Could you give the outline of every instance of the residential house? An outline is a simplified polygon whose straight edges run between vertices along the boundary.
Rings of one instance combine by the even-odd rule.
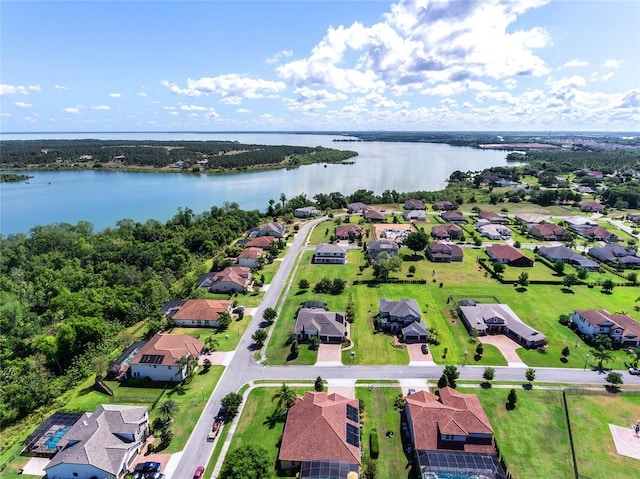
[[[515,214],[514,217],[517,222],[530,226],[536,224],[547,223],[551,222],[550,216],[537,214],[529,214],[523,213],[521,214]]]
[[[604,210],[604,206],[598,202],[592,201],[585,201],[580,204],[580,207],[581,211],[585,212],[589,212],[602,213]]]
[[[461,393],[449,387],[439,388],[438,396],[423,390],[405,396],[405,407],[409,436],[420,470],[416,477],[426,479],[463,471],[469,476],[498,479],[506,479],[506,475],[499,463],[493,437],[494,432],[481,404],[476,395]]]
[[[84,479],[110,477],[118,479],[123,478],[138,455],[149,432],[149,420],[147,406],[140,406],[106,404],[98,407],[95,411],[84,413],[60,440],[57,444],[58,451],[45,467],[46,477],[50,479]]]
[[[347,212],[350,213],[363,213],[368,207],[369,206],[361,202],[355,202],[347,204]]]
[[[249,287],[251,280],[251,269],[243,266],[231,266],[226,268],[222,271],[217,273],[212,277],[209,289],[210,292],[221,293],[245,292]]]
[[[559,225],[552,223],[533,224],[529,229],[529,234],[536,239],[546,241],[567,241],[571,239],[571,234]]]
[[[264,250],[269,250],[273,249],[277,246],[278,240],[276,237],[270,236],[259,236],[248,241],[245,245],[247,248],[252,247],[260,248]]]
[[[640,267],[640,259],[634,250],[625,247],[617,243],[609,243],[602,247],[593,247],[589,249],[588,253],[591,257],[615,267],[626,268],[636,268]]]
[[[294,211],[294,216],[300,218],[305,218],[318,216],[322,214],[322,212],[315,207],[311,206],[307,206],[307,207],[296,208]]]
[[[627,314],[618,313],[612,314],[603,309],[592,309],[590,310],[575,310],[572,315],[572,322],[577,328],[580,333],[593,337],[597,334],[604,334],[610,336],[613,343],[626,347],[636,347],[640,346],[640,323]]]
[[[586,225],[580,226],[574,226],[570,228],[573,231],[580,236],[588,239],[591,241],[603,241],[607,243],[611,243],[619,241],[619,237],[605,228],[600,226]]]
[[[363,212],[363,216],[367,221],[374,222],[385,222],[386,220],[384,214],[372,208],[368,208]]]
[[[339,245],[324,243],[319,243],[316,247],[312,262],[316,264],[345,264],[347,260],[347,254],[345,249]]]
[[[600,267],[598,263],[584,256],[565,246],[558,246],[542,247],[538,248],[538,254],[543,257],[554,263],[558,261],[572,265],[578,268],[585,269],[589,271],[598,271]]]
[[[501,224],[494,224],[490,223],[485,219],[479,219],[476,225],[476,230],[480,233],[482,237],[485,237],[491,240],[505,240],[511,237],[511,231],[508,227]]]
[[[183,334],[170,334],[156,333],[140,350],[130,363],[130,375],[135,378],[143,378],[148,377],[155,381],[181,381],[185,379],[188,367],[179,363],[180,358],[185,357],[199,358],[204,348],[204,343],[196,338]]]
[[[424,210],[416,209],[412,209],[410,210],[405,210],[403,213],[403,218],[407,221],[414,221],[423,222],[427,221],[427,215]]]
[[[178,326],[197,327],[220,327],[219,315],[224,312],[230,313],[232,309],[232,302],[227,300],[201,299],[189,299],[172,315],[172,319]]]
[[[460,226],[453,224],[446,224],[442,225],[437,225],[433,227],[430,233],[431,236],[439,240],[450,240],[459,239],[462,235],[462,229]]]
[[[463,251],[459,246],[440,242],[433,242],[428,244],[426,251],[427,257],[434,262],[459,262],[463,260]]]
[[[253,247],[247,247],[241,252],[236,261],[239,266],[251,268],[258,268],[260,265],[261,258],[263,258],[265,254],[263,248]]]
[[[633,213],[635,214],[630,214],[628,218],[629,220],[630,221],[636,224],[640,224],[640,213]]]
[[[361,427],[359,420],[359,403],[357,399],[351,399],[336,393],[306,391],[304,396],[298,398],[288,411],[281,442],[278,457],[280,468],[292,472],[288,475],[306,479],[325,477],[348,478],[353,471],[358,478],[361,462],[361,445],[360,441]],[[324,473],[320,474],[321,469]]]
[[[300,308],[297,315],[293,332],[297,340],[301,342],[308,342],[311,338],[316,337],[323,343],[342,343],[345,336],[345,312],[331,312],[316,308]]]
[[[467,224],[468,220],[464,216],[462,212],[457,210],[452,210],[448,211],[444,211],[439,214],[441,218],[448,223]]]
[[[421,312],[415,299],[402,299],[398,301],[392,301],[386,298],[379,299],[379,311],[378,315],[381,321],[380,324],[381,329],[389,331],[393,333],[399,333],[405,342],[426,342],[428,337],[428,333],[424,324],[421,320]]]
[[[399,251],[399,245],[395,241],[382,239],[380,240],[373,240],[366,244],[366,250],[371,262],[376,262],[380,254],[384,253],[388,256],[397,256]]]
[[[485,249],[488,255],[492,260],[513,266],[524,267],[533,267],[534,261],[515,248],[509,245],[499,244],[487,246]]]
[[[507,304],[484,304],[471,301],[462,301],[459,307],[462,319],[468,330],[474,329],[481,335],[501,333],[510,337],[525,347],[530,348],[540,347],[545,344],[545,335],[532,328],[523,322]]]
[[[347,240],[352,241],[357,240],[362,238],[362,230],[358,225],[342,225],[337,227],[335,233],[337,240]]]
[[[404,209],[407,210],[425,210],[425,206],[423,202],[421,200],[417,199],[407,199],[404,204]]]
[[[478,214],[478,218],[486,220],[494,224],[508,224],[509,222],[508,218],[498,213],[490,211],[482,211]]]
[[[594,189],[588,186],[580,186],[575,190],[578,192],[582,194],[586,194],[588,195],[595,194],[596,192]]]
[[[257,233],[258,236],[271,236],[277,238],[282,238],[285,234],[286,230],[284,224],[276,223],[271,222],[263,225],[258,228]]]
[[[586,216],[580,215],[573,215],[575,216],[564,217],[562,221],[567,227],[571,228],[591,226],[595,226],[596,224],[592,218]]]
[[[457,207],[454,203],[448,200],[444,200],[446,201],[441,201],[435,202],[431,207],[435,210],[444,211],[451,210],[455,210]]]

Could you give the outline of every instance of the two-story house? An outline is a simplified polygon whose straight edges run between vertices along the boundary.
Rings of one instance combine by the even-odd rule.
[[[338,245],[326,243],[319,243],[316,247],[313,257],[313,263],[318,264],[345,264],[347,260],[347,254],[345,249]]]

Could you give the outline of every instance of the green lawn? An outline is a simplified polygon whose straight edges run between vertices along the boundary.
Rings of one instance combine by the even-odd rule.
[[[377,428],[380,454],[376,460],[377,472],[377,477],[388,479],[407,479],[410,470],[410,466],[403,450],[400,412],[394,408],[394,401],[402,391],[399,387],[356,387],[356,398],[366,405],[361,419],[363,424],[362,435],[362,448],[363,452],[362,463],[366,463],[370,458],[370,433],[373,428]],[[393,431],[393,437],[387,437],[387,431]]]
[[[238,321],[234,319],[226,330],[220,330],[217,328],[199,328],[177,327],[172,328],[169,332],[172,334],[186,334],[199,339],[207,344],[207,340],[211,335],[216,342],[215,351],[233,351],[237,346],[252,317],[246,314],[242,320]]]
[[[541,390],[533,389],[528,391],[517,387],[517,407],[511,411],[506,409],[506,399],[510,389],[466,389],[459,387],[460,392],[476,394],[481,402],[494,430],[494,435],[509,471],[515,479],[564,478],[573,477],[569,436],[562,400],[562,391]],[[594,478],[607,476],[588,476]],[[593,448],[592,453],[599,449]]]

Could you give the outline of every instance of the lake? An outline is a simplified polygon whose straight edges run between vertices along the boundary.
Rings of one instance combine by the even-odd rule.
[[[296,169],[218,175],[173,173],[138,173],[111,171],[29,171],[34,178],[25,183],[0,183],[0,232],[4,235],[28,231],[34,226],[62,222],[75,223],[83,219],[92,223],[97,231],[114,226],[119,219],[128,218],[142,222],[152,218],[163,222],[169,219],[181,208],[187,207],[198,213],[227,202],[237,202],[241,209],[266,211],[269,199],[279,200],[281,192],[289,198],[304,193],[311,200],[316,193],[338,192],[347,195],[359,189],[373,190],[377,195],[388,189],[400,192],[440,190],[445,187],[447,178],[455,170],[477,170],[506,164],[506,151],[489,151],[431,143],[379,142],[334,142],[338,135],[268,133],[85,133],[81,134],[1,134],[3,140],[51,139],[192,140],[224,140],[250,144],[315,146],[358,151],[353,164],[306,165]]]

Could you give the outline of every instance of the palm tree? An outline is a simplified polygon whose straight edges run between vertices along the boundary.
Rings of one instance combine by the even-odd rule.
[[[169,422],[178,410],[178,406],[175,400],[171,399],[166,399],[161,403],[159,407],[159,411],[160,415],[164,418],[165,422]]]
[[[633,367],[637,367],[640,361],[640,347],[632,347],[634,348],[629,348],[627,351],[628,354],[634,357],[632,364]]]
[[[296,395],[294,391],[284,383],[282,385],[273,397],[272,400],[277,400],[277,406],[279,409],[285,406],[287,410],[295,403],[296,399]]]
[[[213,334],[206,338],[205,342],[209,350],[214,351],[219,347],[219,341],[215,338]]]
[[[282,203],[282,208],[284,212],[285,207],[285,203],[287,199],[285,193],[281,193],[280,196],[280,200]]]
[[[592,350],[592,356],[596,359],[598,360],[598,370],[602,370],[603,366],[603,363],[609,361],[613,359],[613,356],[611,352],[605,349],[600,349],[596,350]]]

